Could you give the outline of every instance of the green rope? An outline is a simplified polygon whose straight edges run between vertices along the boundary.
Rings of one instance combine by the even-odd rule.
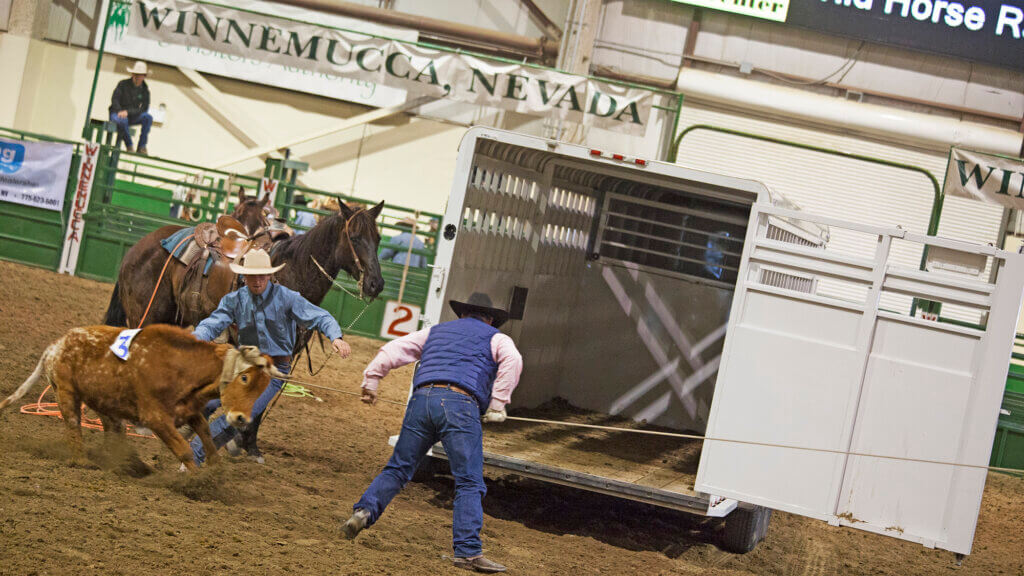
[[[313,394],[306,388],[302,386],[289,383],[286,382],[280,394],[284,396],[298,398],[312,398],[318,401],[322,402],[322,399]]]

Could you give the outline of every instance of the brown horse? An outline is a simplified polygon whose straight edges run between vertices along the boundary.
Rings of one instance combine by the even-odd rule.
[[[186,266],[169,256],[159,242],[183,227],[166,226],[147,235],[130,249],[123,260],[105,320],[107,325],[137,327],[144,321],[144,325],[165,323],[183,326],[195,325],[215,311],[221,298],[236,287],[234,274],[224,260],[215,261],[204,280],[201,290],[182,294]],[[360,283],[362,295],[373,298],[380,293],[384,285],[377,258],[377,250],[380,238],[375,221],[384,206],[382,202],[372,209],[355,211],[346,208],[320,222],[306,234],[275,242],[269,247],[274,264],[288,264],[275,276],[278,282],[301,293],[309,301],[319,304],[329,290],[334,277],[343,269]],[[250,234],[256,235],[269,224],[265,215],[266,200],[249,199],[240,203],[233,215],[245,225]],[[158,281],[165,262],[167,267],[162,281]]]

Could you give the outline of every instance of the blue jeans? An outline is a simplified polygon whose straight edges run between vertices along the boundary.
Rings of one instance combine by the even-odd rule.
[[[126,118],[122,118],[118,117],[117,112],[110,112],[110,121],[116,123],[118,135],[116,144],[118,147],[123,140],[128,148],[132,149],[132,141],[129,129],[129,125],[141,125],[138,148],[143,149],[147,147],[149,133],[152,125],[153,119],[151,115],[147,112],[131,115]]]
[[[265,410],[283,387],[284,381],[274,378],[253,405],[250,424],[240,433],[232,426],[228,424],[224,415],[219,416],[215,419],[209,422],[210,431],[215,445],[219,448],[238,435],[241,434],[241,446],[249,452],[254,452],[256,448],[256,438]],[[205,454],[200,438],[196,435],[191,441],[191,446],[196,464],[201,464],[205,459]],[[204,417],[208,418],[222,404],[218,398],[208,402],[204,409]],[[286,361],[275,363],[276,369],[285,374],[290,373],[290,363]]]
[[[407,407],[401,432],[392,456],[383,470],[373,481],[354,507],[369,512],[369,525],[375,523],[391,500],[408,483],[427,451],[440,439],[449,459],[456,490],[453,508],[453,540],[454,556],[463,558],[479,556],[482,552],[480,533],[483,524],[482,499],[486,492],[483,476],[482,432],[479,408],[475,401],[466,395],[444,388],[420,388],[414,392]]]

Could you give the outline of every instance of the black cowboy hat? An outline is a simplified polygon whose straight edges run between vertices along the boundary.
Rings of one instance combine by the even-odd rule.
[[[301,193],[296,193],[293,197],[293,203],[300,205],[308,205],[308,199]]]
[[[486,293],[474,292],[465,303],[454,300],[449,301],[450,306],[455,313],[460,318],[468,314],[476,313],[488,316],[492,319],[492,326],[498,328],[508,320],[509,314],[507,311],[494,307],[490,298]]]

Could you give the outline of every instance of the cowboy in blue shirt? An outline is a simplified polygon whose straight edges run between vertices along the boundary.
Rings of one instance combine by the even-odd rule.
[[[404,265],[408,255],[409,267],[426,267],[426,258],[419,254],[409,253],[408,248],[411,242],[413,249],[420,250],[425,249],[425,245],[412,231],[415,221],[410,216],[395,223],[396,226],[405,230],[389,240],[387,244],[398,247],[388,247],[381,250],[379,254],[379,261],[389,261]]]
[[[308,301],[297,292],[269,281],[272,274],[281,269],[284,264],[274,267],[268,254],[262,250],[254,250],[242,256],[239,263],[229,265],[234,272],[243,276],[246,286],[224,296],[215,311],[195,328],[194,335],[198,340],[211,341],[232,324],[237,325],[239,345],[256,345],[261,352],[272,356],[278,370],[287,374],[290,370],[291,355],[296,339],[297,323],[308,329],[316,328],[329,339],[335,352],[342,358],[348,357],[351,352],[349,345],[342,340],[342,331],[336,320],[326,311]],[[241,434],[241,441],[237,440],[235,429],[227,423],[223,415],[210,422],[211,434],[217,447],[227,445],[229,452],[238,455],[241,447],[258,462],[264,462],[256,443],[256,436],[264,411],[283,387],[282,380],[274,379],[253,406],[251,423]],[[206,459],[199,438],[193,438],[191,445],[197,464]],[[208,416],[219,406],[219,400],[213,400],[206,407]]]

